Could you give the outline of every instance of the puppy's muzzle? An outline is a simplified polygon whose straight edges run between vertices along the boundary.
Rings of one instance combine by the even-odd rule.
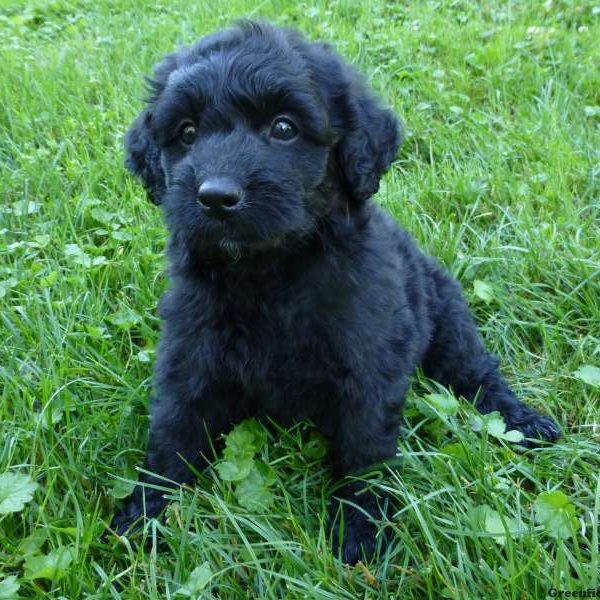
[[[200,185],[197,196],[198,201],[205,211],[212,217],[224,219],[236,211],[242,206],[242,198],[243,194],[242,189],[235,181],[229,178],[209,178]]]

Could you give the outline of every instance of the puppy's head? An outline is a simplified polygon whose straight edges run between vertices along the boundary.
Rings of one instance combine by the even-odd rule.
[[[275,245],[310,234],[332,211],[357,209],[377,191],[379,179],[393,161],[401,139],[399,122],[391,111],[380,106],[358,75],[325,44],[311,43],[295,32],[252,21],[201,39],[196,45],[166,57],[155,69],[148,106],[135,121],[126,136],[127,167],[143,181],[152,201],[163,206],[170,230],[197,247],[215,246],[243,251],[247,248]]]

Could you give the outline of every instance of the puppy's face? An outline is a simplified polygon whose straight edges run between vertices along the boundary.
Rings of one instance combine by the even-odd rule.
[[[393,159],[399,143],[398,122],[390,111],[380,108],[359,79],[326,45],[311,44],[296,33],[261,24],[249,23],[205,38],[191,48],[167,57],[156,69],[149,106],[134,123],[126,138],[128,168],[141,177],[153,201],[163,206],[169,229],[197,248],[217,246],[238,254],[248,248],[278,245],[311,233],[336,207],[342,189],[347,202],[360,203],[376,191],[378,180]]]
[[[296,57],[278,54],[272,46],[250,40],[244,44],[208,54],[193,64],[173,71],[153,107],[151,126],[154,138],[161,152],[161,165],[165,175],[167,192],[162,199],[170,227],[180,229],[185,228],[189,235],[203,243],[215,243],[230,247],[269,242],[290,234],[300,234],[312,228],[320,207],[315,206],[317,188],[324,178],[332,137],[325,108]]]

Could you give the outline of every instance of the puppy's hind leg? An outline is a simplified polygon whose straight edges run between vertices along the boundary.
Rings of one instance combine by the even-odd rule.
[[[559,427],[551,418],[542,415],[516,398],[499,371],[497,358],[485,349],[458,283],[446,273],[436,269],[433,273],[437,298],[434,302],[434,330],[432,340],[423,361],[423,368],[425,375],[452,389],[454,393],[474,402],[476,407],[483,414],[498,410],[504,418],[508,430],[520,430],[526,439],[521,443],[526,446],[536,446],[535,440],[555,441],[561,436]]]

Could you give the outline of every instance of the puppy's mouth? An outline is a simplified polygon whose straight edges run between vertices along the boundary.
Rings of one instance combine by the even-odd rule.
[[[222,254],[227,257],[233,262],[237,262],[247,256],[255,256],[278,247],[281,245],[281,237],[274,240],[256,242],[242,242],[230,239],[224,239],[219,242],[219,249]]]
[[[232,240],[223,239],[219,244],[219,249],[233,261],[236,262],[240,260],[242,256],[242,247],[240,243]]]
[[[282,247],[285,243],[286,235],[282,233],[274,234],[264,237],[258,237],[242,230],[232,219],[216,223],[212,223],[196,236],[197,250],[202,254],[212,255],[215,251],[226,260],[236,262],[246,257],[255,256]]]
[[[221,261],[232,262],[262,254],[268,254],[272,251],[284,255],[287,247],[291,250],[302,244],[302,240],[316,228],[316,214],[305,208],[310,202],[305,198],[292,197],[283,190],[276,198],[270,189],[268,195],[260,194],[246,195],[240,206],[233,209],[225,207],[220,211],[212,211],[201,205],[187,189],[185,195],[180,187],[173,187],[166,208],[167,224],[172,233],[177,235],[201,256]],[[210,198],[203,200],[209,202]]]

